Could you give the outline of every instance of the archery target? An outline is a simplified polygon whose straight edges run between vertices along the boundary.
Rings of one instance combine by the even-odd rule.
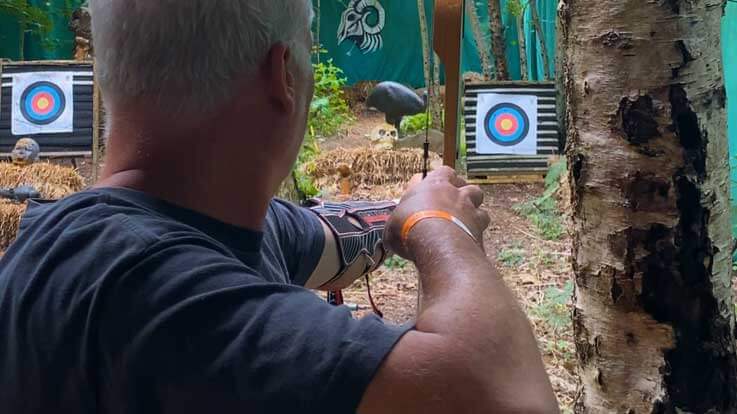
[[[477,147],[476,152],[480,154],[504,154],[537,155],[537,97],[526,95],[479,94],[477,108]]]
[[[72,74],[67,72],[34,72],[14,75],[12,87],[12,114],[11,131],[13,135],[26,135],[73,132],[73,89]]]

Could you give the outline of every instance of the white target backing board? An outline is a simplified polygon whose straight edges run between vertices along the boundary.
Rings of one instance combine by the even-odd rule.
[[[537,155],[538,151],[537,135],[538,117],[538,97],[533,95],[519,95],[488,93],[480,93],[478,97],[476,117],[476,150],[477,154],[512,155]]]
[[[31,72],[14,74],[12,78],[11,127],[12,134],[17,136],[43,134],[69,133],[74,131],[73,73],[69,72],[47,72]]]

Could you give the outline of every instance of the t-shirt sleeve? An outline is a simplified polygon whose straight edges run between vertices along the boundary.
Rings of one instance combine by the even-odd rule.
[[[267,226],[273,226],[272,230],[278,237],[280,246],[283,252],[292,283],[303,287],[316,268],[323,253],[325,242],[324,230],[319,218],[312,212],[307,209],[299,207],[284,200],[274,199],[270,206],[270,213],[267,218]]]
[[[106,405],[122,401],[135,412],[188,413],[200,412],[237,413],[353,413],[382,361],[409,327],[390,326],[372,315],[356,321],[345,308],[331,306],[308,290],[295,286],[267,283],[239,262],[226,256],[205,241],[190,240],[187,244],[160,242],[146,251],[138,265],[110,286],[101,287],[103,308],[99,322],[98,340],[103,351],[100,362],[105,378],[101,379],[101,394]]]

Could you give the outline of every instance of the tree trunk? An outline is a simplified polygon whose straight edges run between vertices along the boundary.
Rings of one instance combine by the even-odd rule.
[[[322,47],[320,38],[321,32],[320,34],[321,26],[321,0],[316,0],[315,5],[315,31],[314,42],[316,43],[318,52],[316,54],[318,65],[321,61],[321,54],[319,51]]]
[[[509,74],[506,59],[506,46],[504,36],[504,32],[501,17],[501,8],[499,0],[488,0],[489,21],[490,30],[491,34],[492,52],[494,58],[497,80],[509,80]]]
[[[573,211],[573,256],[577,290],[573,316],[577,355],[580,361],[582,388],[576,407],[578,413],[737,413],[737,362],[734,339],[734,308],[731,289],[731,250],[728,155],[720,39],[721,0],[668,0],[660,2],[605,0],[584,3],[577,0],[565,0],[561,6],[566,70],[568,129]]]
[[[536,0],[529,0],[529,5],[531,12],[531,18],[535,31],[536,31],[544,66],[543,75],[545,80],[551,79],[550,70],[550,63],[548,51],[544,33],[541,24],[537,7]]]
[[[518,41],[520,60],[520,66],[521,80],[525,81],[528,80],[527,54],[526,45],[526,41],[524,27],[524,11],[518,16],[516,16],[516,22],[518,33]]]
[[[474,40],[480,57],[483,75],[486,81],[492,79],[492,66],[488,46],[485,41],[480,21],[476,7],[476,2],[473,0],[465,0],[466,8],[466,12],[469,16],[471,24]]]
[[[431,70],[431,55],[430,50],[431,50],[428,30],[426,16],[425,4],[424,0],[417,0],[419,20],[422,48],[425,86],[428,90],[428,93],[431,94],[430,89],[433,89]]]

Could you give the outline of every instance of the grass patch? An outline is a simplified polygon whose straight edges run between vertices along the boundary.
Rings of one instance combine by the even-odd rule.
[[[564,159],[552,165],[545,179],[545,192],[541,197],[522,203],[515,205],[513,208],[516,212],[530,220],[536,229],[540,236],[546,240],[558,240],[564,235],[564,228],[561,213],[558,208],[555,196],[560,186],[560,178],[568,168]]]
[[[574,285],[572,281],[568,281],[562,289],[554,288],[548,288],[544,293],[544,300],[532,310],[532,314],[538,318],[544,321],[547,326],[557,335],[563,331],[570,328],[572,324],[570,312],[568,306],[572,298],[574,289]]]
[[[518,267],[524,263],[526,258],[526,251],[522,248],[520,244],[515,244],[511,246],[501,250],[497,257],[497,261],[507,267],[513,268]]]
[[[393,255],[386,259],[383,265],[387,268],[391,270],[401,270],[405,268],[410,262],[405,259],[401,258],[401,256]]]

